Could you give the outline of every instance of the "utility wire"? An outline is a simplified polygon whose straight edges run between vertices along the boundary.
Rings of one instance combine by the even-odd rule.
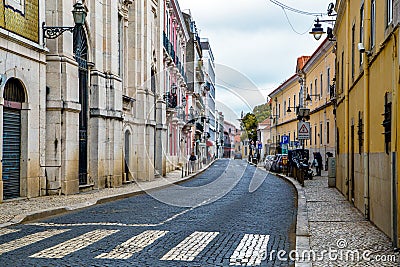
[[[292,12],[304,15],[315,16],[322,16],[325,14],[320,12],[319,13],[315,12],[301,11],[303,10],[296,9],[292,7],[286,5],[276,0],[268,0],[272,3],[286,10],[288,10]]]
[[[296,34],[300,35],[304,35],[309,32],[310,28],[311,29],[313,25],[312,23],[309,28],[304,32],[302,32],[302,33],[296,30],[290,20],[287,13],[287,10],[298,14],[310,16],[321,16],[325,15],[323,13],[309,12],[300,10],[286,5],[276,0],[268,0],[272,3],[282,8],[283,11],[287,21],[291,28]]]
[[[290,20],[285,9],[283,7],[282,9],[283,11],[288,22],[288,23],[292,29],[296,34],[303,35],[307,34],[309,32],[313,25],[313,22],[310,26],[305,32],[301,33],[296,30],[293,25],[290,21]]]

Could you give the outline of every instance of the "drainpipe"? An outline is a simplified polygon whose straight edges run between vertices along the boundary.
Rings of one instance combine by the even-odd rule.
[[[399,243],[398,242],[398,224],[399,220],[398,215],[398,192],[396,175],[398,166],[398,157],[396,153],[398,148],[397,143],[397,135],[396,131],[399,124],[400,125],[398,121],[399,117],[397,113],[399,100],[398,98],[400,94],[397,92],[398,88],[397,87],[398,85],[396,77],[398,77],[397,64],[396,59],[398,58],[397,45],[397,37],[395,33],[392,36],[394,44],[393,43],[392,62],[392,113],[392,123],[391,127],[392,131],[391,138],[391,146],[392,156],[391,160],[392,172],[392,238],[394,247],[398,247]]]
[[[369,92],[370,88],[369,81],[369,57],[367,53],[365,53],[363,62],[364,76],[364,99],[363,104],[364,112],[363,116],[364,130],[364,135],[363,144],[364,150],[363,155],[364,179],[364,215],[367,220],[371,219],[370,218],[370,182],[369,171],[370,173],[369,164],[369,151],[370,153],[369,140],[370,135],[369,132],[369,121],[370,117],[369,102]],[[371,17],[371,6],[370,1],[365,1],[365,16],[364,25],[365,27],[364,42],[370,51],[371,47],[369,37],[371,33],[370,23]]]
[[[344,90],[344,95],[345,117],[345,130],[344,128],[345,134],[345,149],[344,153],[345,157],[345,184],[344,188],[346,198],[349,200],[349,161],[350,156],[349,153],[349,138],[350,140],[349,131],[349,75],[349,60],[347,54],[343,59],[343,61],[346,57],[346,76],[342,68],[342,79],[346,78],[345,82],[343,90]],[[350,27],[350,0],[346,0],[346,28]],[[350,36],[351,30],[347,29],[347,33],[348,33],[345,50],[350,52],[349,47],[351,38]],[[341,63],[344,64],[344,62]],[[337,67],[340,68],[340,66]]]
[[[396,51],[398,62],[394,65],[398,64],[397,69],[397,78],[398,76],[397,85],[398,90],[397,97],[397,106],[396,110],[393,109],[397,116],[397,120],[396,122],[398,127],[400,126],[400,115],[399,117],[397,113],[398,111],[398,107],[400,104],[400,51],[400,34],[398,34],[397,39],[397,53]],[[400,243],[399,232],[400,234],[400,202],[398,198],[400,190],[400,185],[398,175],[395,176],[397,176],[397,182],[396,180],[397,188],[397,209],[395,209],[397,212],[397,242],[396,247],[399,247]],[[398,170],[400,170],[400,158],[398,155],[397,158],[397,174],[398,174]],[[396,133],[396,146],[400,140],[398,136],[400,132],[395,128],[399,133]],[[399,147],[398,145],[395,150],[398,151]],[[394,79],[394,83],[396,84],[396,82]]]

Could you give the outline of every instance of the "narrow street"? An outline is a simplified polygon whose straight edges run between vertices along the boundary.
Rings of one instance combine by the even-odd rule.
[[[269,255],[274,251],[284,250],[289,251],[295,248],[296,205],[297,201],[295,190],[292,185],[281,179],[258,169],[258,181],[254,181],[256,168],[241,160],[218,160],[207,170],[193,179],[179,186],[173,186],[134,197],[89,208],[59,216],[12,227],[0,229],[0,259],[3,266],[227,266],[231,265],[262,266],[288,266],[292,263],[276,261],[276,253],[270,260]],[[216,184],[221,188],[212,187],[207,188],[209,183]],[[166,199],[171,203],[175,205],[162,203]],[[225,180],[220,178],[227,174]],[[256,182],[256,188],[251,187]]]

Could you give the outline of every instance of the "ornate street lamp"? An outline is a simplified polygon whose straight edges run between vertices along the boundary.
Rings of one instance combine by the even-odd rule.
[[[319,20],[319,18],[318,17],[315,21],[314,28],[308,33],[312,34],[317,41],[321,38],[323,34],[325,34],[324,30],[321,25],[320,22],[328,22],[333,23],[337,20]],[[328,16],[332,17],[337,15],[338,14],[334,13],[334,4],[332,3],[331,2],[328,6],[328,8],[327,12]],[[333,34],[333,29],[329,27],[328,26],[327,31],[328,39],[331,41],[335,41],[335,37]]]
[[[316,40],[319,40],[325,32],[324,31],[321,24],[318,22],[320,22],[318,17],[315,24],[314,23],[314,28],[311,29],[313,30],[309,33],[313,35]]]
[[[60,36],[66,31],[73,32],[74,29],[83,25],[85,22],[86,17],[87,13],[86,9],[82,3],[78,2],[74,4],[72,12],[75,25],[75,26],[70,27],[64,26],[45,26],[45,22],[44,21],[42,25],[43,35],[43,43],[45,38],[50,39],[54,39]]]

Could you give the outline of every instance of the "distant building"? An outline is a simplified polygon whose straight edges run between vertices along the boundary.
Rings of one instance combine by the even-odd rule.
[[[216,157],[218,158],[222,158],[224,153],[224,117],[223,113],[216,110],[216,153]]]
[[[201,38],[201,44],[203,59],[204,81],[205,94],[205,114],[208,120],[206,127],[205,132],[209,134],[209,138],[207,140],[207,153],[211,155],[216,155],[216,122],[215,99],[216,94],[215,85],[215,78],[216,80],[215,71],[215,65],[213,52],[212,52],[209,40],[206,38]]]
[[[235,137],[237,133],[237,129],[235,125],[233,123],[226,121],[224,121],[224,148],[223,157],[226,158],[230,158],[234,156],[235,148]]]
[[[262,147],[260,151],[261,159],[265,158],[265,156],[270,154],[270,144],[272,143],[271,136],[271,120],[272,119],[268,118],[259,124],[257,129],[258,139],[260,142]]]

